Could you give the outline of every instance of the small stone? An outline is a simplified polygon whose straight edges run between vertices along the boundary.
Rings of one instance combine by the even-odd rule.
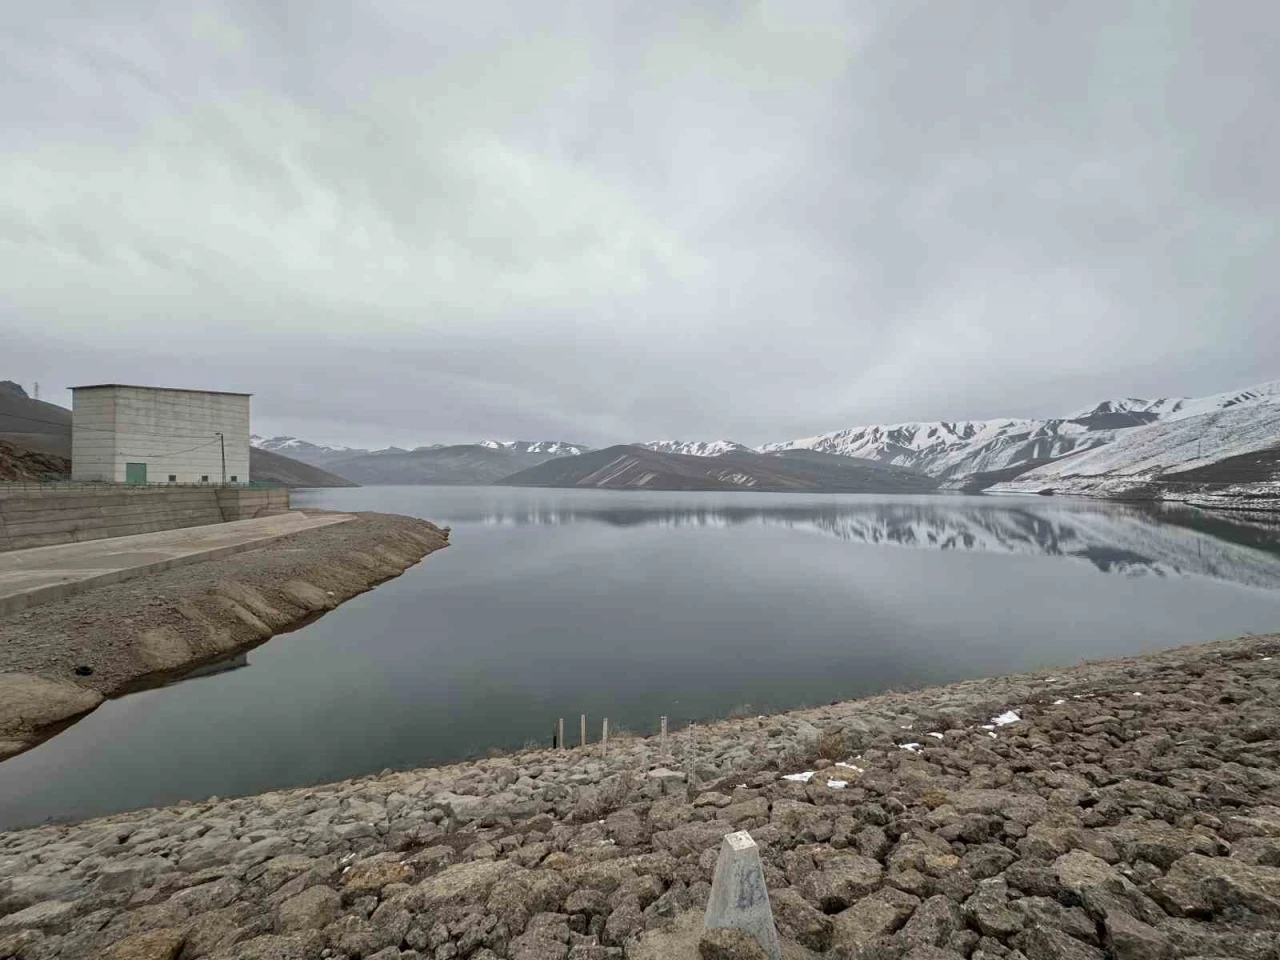
[[[828,860],[821,870],[805,877],[801,884],[801,890],[807,898],[816,903],[824,913],[831,914],[844,910],[856,901],[878,889],[883,880],[883,869],[878,861],[856,854],[840,854]]]
[[[832,918],[833,926],[832,947],[857,948],[873,939],[893,934],[909,919],[920,902],[918,898],[893,888],[885,888],[862,899]]]
[[[320,929],[333,922],[337,917],[341,908],[341,898],[337,892],[326,886],[314,886],[283,902],[278,909],[278,930],[283,933]]]
[[[558,940],[527,933],[512,941],[509,948],[509,955],[512,960],[565,960],[569,949],[568,945]]]
[[[378,859],[372,859],[352,864],[344,879],[343,885],[344,893],[351,895],[359,895],[365,893],[376,893],[386,886],[392,884],[409,882],[413,877],[413,869],[408,865],[394,860]]]
[[[903,942],[911,946],[928,946],[941,947],[945,945],[952,934],[963,926],[959,907],[945,896],[938,895],[928,899],[916,910],[899,935]]]
[[[117,942],[106,955],[107,960],[175,960],[184,943],[184,935],[176,929],[163,929],[136,934]]]
[[[59,932],[67,927],[79,910],[78,904],[74,902],[44,901],[0,918],[0,933],[6,933],[14,930],[39,928]]]
[[[825,952],[831,945],[833,929],[832,920],[813,907],[795,888],[781,888],[771,893],[771,905],[776,918],[778,932],[783,936],[795,940],[812,951]]]
[[[1105,943],[1115,960],[1164,960],[1170,955],[1171,945],[1169,938],[1154,928],[1124,913],[1111,912],[1104,921]]]
[[[1082,850],[1074,850],[1061,856],[1054,862],[1053,869],[1059,881],[1064,888],[1074,893],[1079,894],[1092,887],[1118,883],[1121,879],[1119,873],[1103,860]]]
[[[1003,880],[987,880],[980,884],[976,892],[963,904],[963,916],[984,935],[996,938],[1007,938],[1023,928],[1023,919],[1019,912],[1010,907],[1008,900],[1008,889]]]
[[[1105,955],[1099,950],[1083,943],[1054,928],[1042,925],[1035,925],[1021,935],[1021,948],[1028,960],[1105,960]]]

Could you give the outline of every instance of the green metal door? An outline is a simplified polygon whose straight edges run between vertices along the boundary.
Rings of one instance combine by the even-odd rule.
[[[125,482],[129,484],[147,484],[147,465],[144,463],[134,463],[126,462]]]

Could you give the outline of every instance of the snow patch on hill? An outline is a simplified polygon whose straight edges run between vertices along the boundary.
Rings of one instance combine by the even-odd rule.
[[[1023,463],[1053,458],[1109,442],[1115,432],[1091,429],[1088,425],[1065,420],[1040,420],[1012,418],[982,421],[924,422],[862,426],[801,439],[763,445],[760,452],[777,452],[799,449],[870,459],[918,470],[937,477],[950,478],[1003,469]]]
[[[1132,398],[1108,400],[1089,408],[1069,415],[1069,419],[1079,419],[1098,414],[1113,413],[1127,413],[1150,414],[1162,421],[1185,419],[1235,407],[1272,403],[1280,394],[1280,380],[1199,398],[1165,398],[1150,400]]]
[[[295,453],[302,451],[325,453],[358,453],[367,452],[362,449],[339,445],[318,444],[290,436],[280,436],[265,438],[256,434],[251,434],[249,442],[252,447],[273,452],[278,452],[288,455],[291,451]]]
[[[718,456],[735,451],[750,451],[751,448],[739,443],[724,439],[712,441],[655,440],[643,443],[638,445],[657,452],[697,456]]]
[[[575,456],[587,452],[590,448],[584,445],[570,443],[562,441],[502,441],[490,439],[479,441],[478,445],[489,449],[500,450],[505,450],[522,453],[543,453],[558,456]]]

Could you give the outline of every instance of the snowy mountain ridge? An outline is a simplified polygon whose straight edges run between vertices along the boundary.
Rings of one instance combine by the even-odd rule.
[[[1039,420],[1013,418],[982,421],[944,421],[862,426],[806,438],[763,445],[760,452],[778,452],[799,449],[878,460],[914,469],[943,479],[1005,469],[1015,465],[1046,460],[1109,442],[1114,431],[1092,429],[1088,424],[1066,420]]]
[[[736,451],[751,451],[746,445],[724,439],[713,441],[699,441],[657,440],[645,442],[637,445],[658,452],[697,456],[717,456]]]
[[[1079,419],[1102,413],[1131,413],[1152,415],[1152,420],[1183,419],[1237,406],[1249,406],[1274,402],[1276,397],[1280,396],[1280,380],[1275,380],[1237,390],[1229,391],[1201,398],[1164,398],[1153,400],[1131,398],[1107,400],[1095,406],[1069,415],[1067,419]]]
[[[344,453],[362,453],[364,450],[343,445],[316,444],[296,437],[288,436],[279,436],[267,438],[252,433],[249,440],[251,447],[287,454],[291,451],[295,453],[302,451],[339,454]]]
[[[1280,430],[1266,412],[1280,401],[1280,381],[1269,382],[1201,398],[1109,399],[1062,418],[924,422],[862,426],[760,447],[761,452],[803,449],[879,460],[915,469],[947,480],[1025,467],[1034,473],[1057,474],[1087,463],[1096,472],[1119,469],[1140,451],[1139,462],[1152,466],[1163,458],[1165,467],[1170,461],[1164,447],[1171,443],[1180,448],[1175,462],[1196,465],[1280,443]],[[1215,430],[1218,438],[1210,447],[1201,440],[1199,452],[1189,456],[1186,451],[1199,434],[1212,426],[1201,418],[1227,415],[1231,416]],[[1235,440],[1224,437],[1226,429],[1241,432]],[[1122,439],[1113,459],[1105,452]],[[1186,421],[1186,427],[1174,430],[1172,424]],[[1147,433],[1163,425],[1170,425],[1154,434]]]
[[[373,449],[335,444],[315,443],[292,436],[279,436],[267,438],[253,433],[250,438],[250,445],[257,448],[294,455],[305,454],[330,458],[341,456],[370,454],[405,453],[412,451],[394,446],[377,449]],[[489,439],[476,442],[474,445],[496,450],[504,450],[520,453],[547,453],[557,455],[577,455],[591,449],[585,445],[556,441],[501,441]],[[448,445],[436,443],[415,447],[413,451],[421,451],[439,449]]]
[[[1267,491],[1280,496],[1280,484],[1273,467],[1270,482],[1266,478],[1265,459],[1275,458],[1280,446],[1280,389],[1266,391],[1255,389],[1208,399],[1217,402],[1192,401],[1170,412],[1167,417],[1150,425],[1119,431],[1112,443],[1032,469],[991,488],[1001,492],[1057,492],[1093,495],[1120,495],[1152,482],[1194,485],[1205,481],[1204,472],[1221,471],[1223,462],[1255,455],[1260,473],[1251,481],[1257,494]]]
[[[584,445],[560,441],[503,441],[487,439],[481,441],[476,445],[496,450],[504,450],[521,453],[544,453],[559,456],[577,456],[592,449]]]

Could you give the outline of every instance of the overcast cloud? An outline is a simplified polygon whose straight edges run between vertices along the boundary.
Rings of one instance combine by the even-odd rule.
[[[0,379],[40,380],[50,400],[71,383],[118,381],[253,391],[255,430],[323,441],[399,445],[496,437],[613,442],[668,437],[765,442],[868,422],[1057,414],[1112,395],[1206,394],[1280,376],[1280,7],[1273,0],[1163,3],[708,1],[697,3],[182,0],[45,0],[0,5]]]

